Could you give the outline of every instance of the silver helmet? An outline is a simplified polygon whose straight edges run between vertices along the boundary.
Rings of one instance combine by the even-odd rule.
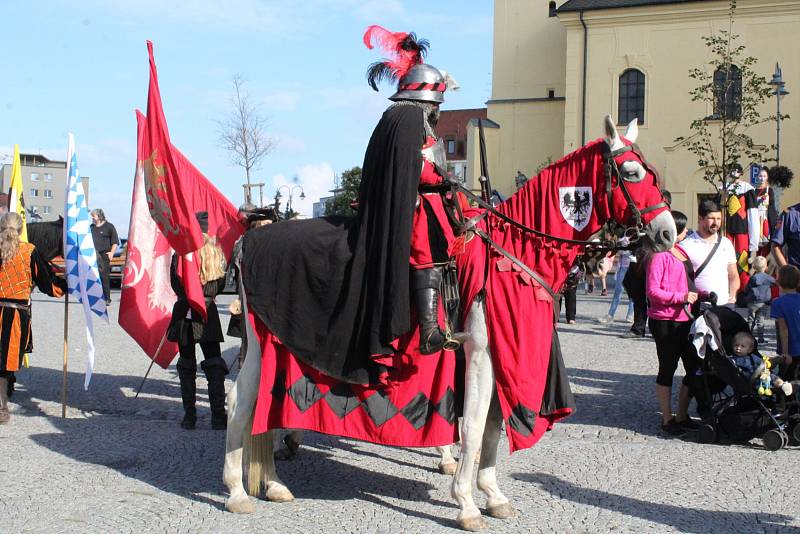
[[[404,100],[411,100],[440,103],[444,102],[444,92],[447,88],[448,82],[446,75],[431,65],[421,63],[411,67],[405,75],[399,80],[397,93],[388,98],[393,101]]]

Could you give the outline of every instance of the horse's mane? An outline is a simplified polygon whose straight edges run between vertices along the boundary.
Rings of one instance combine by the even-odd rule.
[[[55,221],[32,223],[27,224],[28,241],[34,245],[47,262],[59,255],[63,255],[63,220],[60,216],[59,219]]]
[[[602,157],[600,157],[605,141],[601,138],[588,143],[541,170],[537,175],[532,177],[516,192],[506,199],[497,209],[515,220],[528,217],[541,210],[536,210],[536,206],[541,206],[550,187],[573,184],[579,176],[598,176],[602,171]]]
[[[567,174],[576,176],[581,173],[585,172],[595,165],[597,161],[595,157],[602,149],[603,139],[597,139],[590,142],[540,170],[538,174],[532,177],[516,192],[510,196],[507,200],[518,194],[527,192],[526,190],[532,189],[536,182],[548,179],[557,179]]]

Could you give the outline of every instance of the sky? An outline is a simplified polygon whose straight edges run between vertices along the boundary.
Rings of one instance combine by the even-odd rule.
[[[271,201],[280,185],[301,185],[307,198],[302,201],[296,188],[293,209],[310,216],[313,202],[334,187],[334,174],[361,164],[368,139],[395,88],[385,83],[376,94],[365,82],[367,65],[382,58],[378,49],[368,50],[361,41],[368,25],[377,23],[392,31],[412,31],[431,42],[427,62],[452,74],[462,89],[446,93],[442,109],[483,108],[491,93],[492,31],[492,2],[444,0],[429,2],[402,0],[225,0],[80,0],[3,0],[3,81],[0,85],[0,158],[9,162],[15,142],[23,153],[41,153],[53,159],[66,160],[67,132],[75,134],[81,176],[90,176],[90,208],[102,208],[124,236],[127,232],[136,153],[135,108],[146,110],[148,79],[147,39],[153,41],[162,99],[172,142],[237,206],[243,202],[244,170],[232,164],[228,153],[219,146],[219,125],[232,111],[233,76],[240,75],[246,81],[244,89],[268,123],[268,133],[278,142],[254,175],[253,182],[265,182],[265,196]]]

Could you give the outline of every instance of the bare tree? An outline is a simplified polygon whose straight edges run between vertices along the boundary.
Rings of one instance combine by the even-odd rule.
[[[270,153],[276,147],[276,139],[268,135],[266,131],[269,122],[259,112],[259,106],[252,102],[249,95],[243,90],[245,81],[240,74],[233,76],[234,93],[231,99],[232,109],[228,117],[219,122],[220,141],[221,147],[229,152],[232,163],[243,168],[245,172],[247,185],[244,202],[251,203],[251,172],[258,167],[262,159]]]

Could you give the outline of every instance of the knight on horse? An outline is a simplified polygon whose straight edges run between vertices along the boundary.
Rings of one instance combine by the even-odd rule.
[[[457,347],[463,339],[463,334],[452,335],[439,324],[439,295],[443,280],[442,271],[450,259],[455,238],[445,211],[441,186],[447,178],[445,151],[442,140],[436,137],[434,130],[440,116],[439,105],[444,102],[444,92],[451,87],[457,88],[452,78],[422,61],[427,49],[427,40],[417,40],[414,33],[391,33],[379,26],[370,26],[365,33],[364,42],[370,49],[375,41],[393,58],[374,63],[369,67],[367,76],[370,86],[377,92],[377,82],[384,78],[398,79],[398,89],[389,99],[395,102],[384,114],[373,134],[373,140],[385,139],[385,132],[393,130],[400,124],[404,124],[403,134],[379,143],[370,142],[366,156],[359,201],[368,201],[368,197],[381,194],[380,190],[387,180],[399,180],[411,187],[417,184],[409,243],[410,247],[411,281],[418,322],[421,330],[420,353],[425,354],[437,353],[448,344],[448,348]],[[388,150],[394,150],[408,144],[412,150],[419,146],[418,153],[408,154],[408,162],[398,161],[394,163],[386,156]],[[403,260],[400,249],[395,251],[399,262]]]
[[[398,90],[389,98],[394,102],[385,112],[372,134],[365,156],[355,218],[332,217],[276,224],[249,234],[244,241],[244,249],[257,252],[245,256],[242,272],[252,309],[294,355],[321,372],[349,383],[378,383],[392,365],[391,359],[398,350],[398,339],[414,331],[413,316],[419,324],[419,353],[430,354],[458,347],[465,337],[440,322],[440,296],[444,267],[449,263],[456,240],[445,211],[442,185],[447,175],[443,143],[434,133],[445,91],[456,84],[448,75],[423,62],[428,43],[411,33],[393,33],[378,26],[369,26],[363,40],[369,49],[376,43],[389,57],[368,67],[367,82],[377,91],[380,80],[398,80]],[[271,261],[246,261],[267,255]],[[266,281],[271,283],[248,283],[248,279]]]

